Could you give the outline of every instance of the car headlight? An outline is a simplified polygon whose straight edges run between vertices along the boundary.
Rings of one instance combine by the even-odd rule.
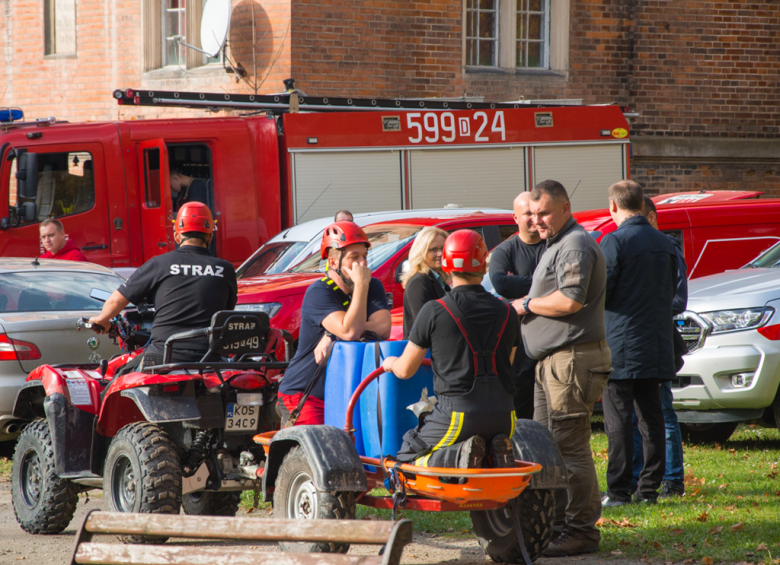
[[[264,312],[271,318],[275,316],[281,308],[282,304],[273,302],[271,303],[237,304],[235,310],[239,311],[260,312]]]
[[[774,308],[756,308],[733,310],[728,310],[700,313],[699,315],[708,322],[712,326],[711,334],[749,330],[758,328],[766,324],[772,316]]]

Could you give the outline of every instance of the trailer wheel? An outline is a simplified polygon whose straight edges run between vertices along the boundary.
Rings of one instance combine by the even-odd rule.
[[[706,443],[725,443],[732,435],[738,426],[738,422],[726,422],[724,423],[706,423],[702,424],[680,423],[680,427],[683,439],[691,443],[697,444]]]
[[[275,486],[273,504],[275,518],[286,519],[354,519],[356,514],[355,492],[336,492],[318,491],[312,479],[313,474],[303,448],[295,446],[284,458],[280,467]],[[326,543],[295,543],[279,542],[282,551],[330,553],[347,553],[350,544]]]
[[[483,551],[496,563],[524,563],[519,541],[516,533],[512,516],[513,508],[510,504],[500,509],[470,512],[473,527]],[[520,521],[527,552],[532,561],[536,561],[547,547],[553,536],[553,526],[555,511],[555,495],[552,489],[541,489],[535,490],[525,489],[518,498],[520,510]]]
[[[104,490],[107,510],[117,512],[138,512],[147,513],[178,514],[181,506],[181,469],[176,447],[167,434],[156,425],[145,422],[137,422],[121,428],[110,444],[104,467]],[[129,543],[158,543],[168,539],[160,536],[124,536],[123,540]]]
[[[206,491],[199,491],[191,493],[182,496],[182,508],[187,515],[224,516],[235,516],[239,507],[241,496],[241,491],[216,492]]]
[[[39,419],[26,427],[18,439],[12,466],[12,503],[17,520],[23,530],[32,534],[57,534],[65,530],[73,518],[78,500],[78,487],[69,481],[58,477],[55,471],[55,460],[51,437],[47,420]]]

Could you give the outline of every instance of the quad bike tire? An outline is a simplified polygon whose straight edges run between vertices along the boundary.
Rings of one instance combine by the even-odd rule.
[[[724,423],[712,423],[700,424],[680,423],[680,427],[683,439],[691,443],[697,444],[712,443],[725,443],[732,435],[738,426],[738,422],[726,422]]]
[[[65,530],[73,518],[77,505],[79,488],[74,483],[56,476],[54,450],[47,420],[39,419],[27,426],[18,439],[12,466],[12,498],[14,511],[18,522],[23,530],[31,534],[57,534]]]
[[[330,492],[317,490],[313,480],[313,473],[304,451],[301,447],[296,446],[289,451],[283,460],[276,480],[273,501],[274,517],[280,519],[355,519],[356,513],[355,492]],[[329,553],[347,553],[350,544],[328,543],[297,543],[279,542],[282,551]]]
[[[137,422],[126,426],[119,431],[110,444],[105,462],[103,479],[105,503],[107,511],[171,514],[179,514],[182,496],[181,466],[177,453],[177,448],[165,431],[153,424],[145,422]],[[124,541],[130,543],[161,543],[167,538],[160,536],[122,536]]]
[[[512,563],[523,564],[524,560],[511,512],[515,511],[511,504],[498,509],[482,511],[471,511],[470,515],[474,531],[484,552],[496,563]],[[526,549],[532,562],[540,558],[552,539],[555,513],[555,498],[554,491],[550,489],[526,489],[519,495],[520,520]]]
[[[241,496],[241,491],[214,492],[210,491],[200,491],[188,494],[182,496],[182,508],[185,514],[190,515],[219,516],[235,516],[239,507]]]

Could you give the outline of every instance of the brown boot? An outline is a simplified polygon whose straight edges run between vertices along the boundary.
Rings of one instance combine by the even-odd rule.
[[[544,557],[560,557],[597,552],[599,549],[599,541],[594,541],[565,526],[563,532],[551,542],[543,553]]]
[[[490,456],[493,467],[500,468],[510,468],[515,467],[515,460],[511,441],[505,434],[501,434],[494,437],[491,442],[490,449]]]
[[[462,443],[458,459],[458,468],[462,469],[471,468],[478,468],[482,467],[484,458],[486,454],[486,445],[484,439],[479,436],[473,436]]]

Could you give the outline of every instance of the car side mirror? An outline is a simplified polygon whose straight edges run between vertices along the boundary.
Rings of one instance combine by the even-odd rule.
[[[27,199],[35,199],[37,195],[38,174],[37,167],[37,154],[26,152],[19,155],[16,176],[20,198]]]
[[[5,230],[9,228],[10,226],[10,221],[8,217],[3,217],[5,218],[0,219],[0,230]]]
[[[37,207],[35,202],[24,202],[19,208],[19,216],[23,218],[26,223],[33,222],[37,219]]]
[[[408,259],[400,264],[396,270],[395,274],[394,279],[396,283],[401,283],[401,278],[405,273],[409,271],[410,267],[410,263]]]

